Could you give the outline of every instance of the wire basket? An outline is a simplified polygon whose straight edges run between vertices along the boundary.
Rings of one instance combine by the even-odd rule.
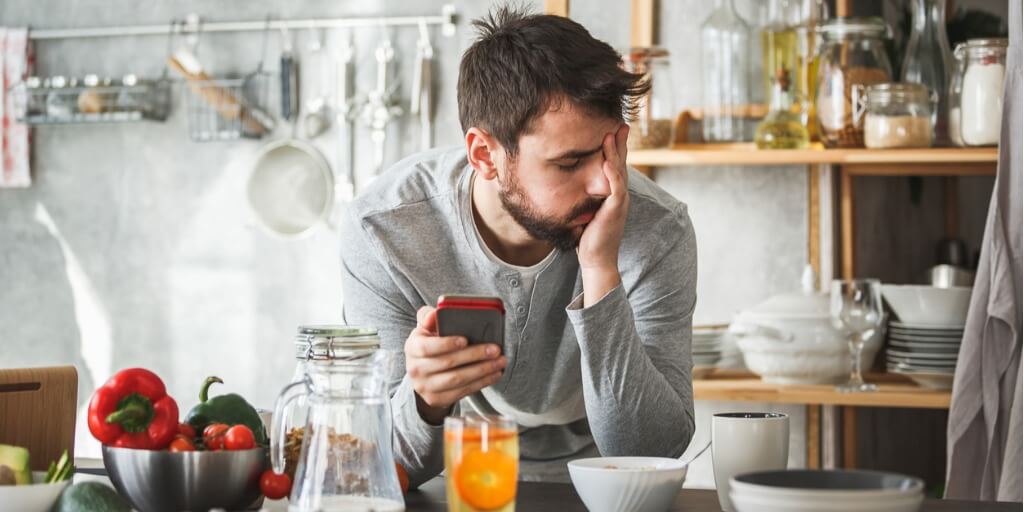
[[[198,142],[233,140],[243,137],[252,138],[259,138],[273,130],[274,120],[261,106],[266,104],[268,85],[270,78],[267,72],[255,72],[243,78],[225,78],[202,80],[190,79],[186,82],[190,91],[187,102],[188,125],[191,139]]]
[[[170,108],[170,81],[165,79],[151,80],[139,80],[133,75],[128,75],[118,80],[108,78],[101,80],[93,74],[81,79],[58,76],[47,78],[31,77],[10,87],[14,97],[15,119],[28,124],[61,124],[84,123],[125,122],[148,120],[162,121],[166,119]]]

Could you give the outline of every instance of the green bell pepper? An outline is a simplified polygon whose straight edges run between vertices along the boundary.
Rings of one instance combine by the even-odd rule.
[[[223,423],[229,425],[243,424],[251,429],[258,445],[264,446],[268,445],[268,437],[262,420],[255,408],[238,394],[229,394],[216,396],[208,399],[208,393],[210,386],[214,383],[224,383],[219,377],[211,376],[205,380],[199,395],[200,402],[190,410],[186,418],[186,422],[193,426],[200,435],[205,427],[212,423]]]

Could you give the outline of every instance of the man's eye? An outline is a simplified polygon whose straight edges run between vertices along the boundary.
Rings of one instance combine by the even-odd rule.
[[[578,159],[570,164],[566,165],[558,164],[557,166],[561,171],[570,172],[575,171],[580,165],[583,159]]]

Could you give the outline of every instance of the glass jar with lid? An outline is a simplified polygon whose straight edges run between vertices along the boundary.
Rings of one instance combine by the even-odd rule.
[[[292,378],[291,384],[301,383],[311,379],[310,374],[328,375],[331,382],[325,383],[323,387],[344,386],[340,379],[346,374],[342,372],[318,372],[318,369],[347,366],[374,365],[377,357],[385,354],[380,349],[380,340],[376,329],[341,325],[313,325],[298,327],[295,343],[296,366]],[[286,471],[293,477],[297,460],[304,435],[302,428],[305,423],[308,407],[305,397],[300,396],[289,404],[288,408],[282,412],[284,416],[283,425],[285,460]]]
[[[673,139],[673,126],[676,113],[670,67],[669,54],[666,49],[658,47],[630,47],[623,56],[624,68],[629,72],[643,75],[650,86],[649,92],[640,99],[636,119],[630,123],[630,134],[627,141],[628,149],[648,149],[669,147]]]
[[[885,48],[885,40],[888,36],[888,30],[884,21],[876,17],[841,17],[828,21],[818,28],[822,41],[817,81],[816,110],[820,138],[827,147],[863,147],[863,118],[856,115],[857,111],[863,108],[865,86],[892,81],[892,69]]]
[[[937,101],[936,95],[925,85],[911,83],[885,83],[868,86],[866,90],[866,103],[864,111],[864,139],[866,147],[874,149],[918,147],[930,147],[934,139],[933,119],[934,105]]]
[[[354,510],[402,510],[402,499],[392,449],[393,432],[389,394],[396,357],[380,348],[376,330],[343,326],[312,326],[300,328],[296,345],[300,363],[297,372],[302,379],[285,386],[276,400],[271,428],[271,461],[275,472],[290,474],[293,484],[290,496],[291,508],[297,510],[347,511]],[[302,414],[298,421],[290,413],[296,403],[302,403]]]
[[[1001,128],[1002,101],[1008,39],[972,39],[958,45],[954,53],[957,62],[950,82],[949,101],[949,127],[950,137],[954,144],[962,146],[982,146],[998,144]]]

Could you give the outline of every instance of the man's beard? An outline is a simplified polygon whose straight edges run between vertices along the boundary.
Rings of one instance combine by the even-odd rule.
[[[582,226],[572,226],[570,222],[584,214],[597,212],[603,202],[602,199],[590,198],[577,206],[563,219],[559,220],[546,217],[538,213],[530,204],[525,192],[520,186],[515,176],[515,162],[507,161],[507,179],[504,183],[499,179],[500,188],[499,197],[504,208],[512,217],[521,226],[535,239],[550,242],[557,248],[564,251],[572,250],[577,247],[582,233]]]

